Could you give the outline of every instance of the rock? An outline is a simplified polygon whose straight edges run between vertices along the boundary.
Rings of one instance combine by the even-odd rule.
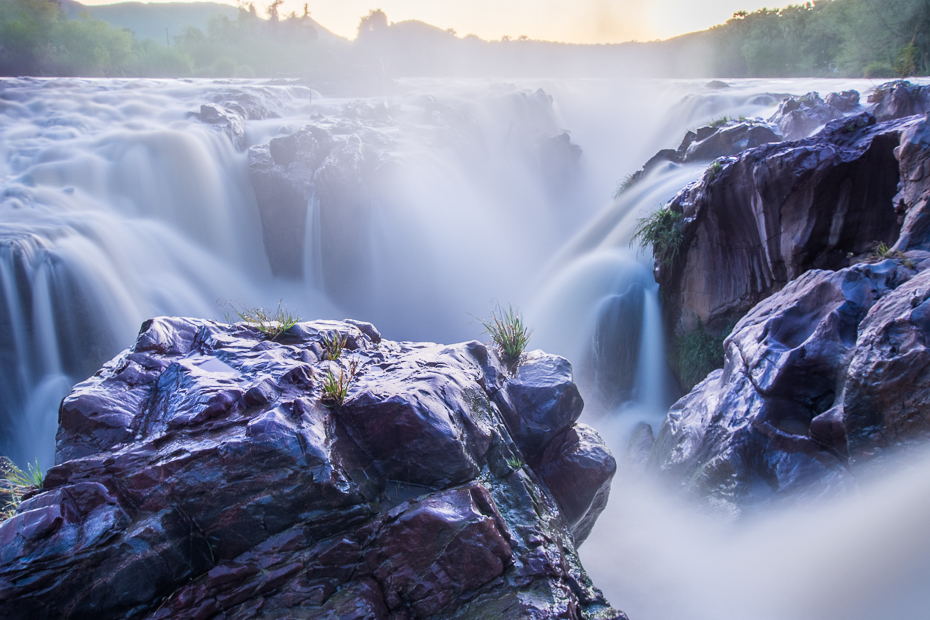
[[[269,144],[256,146],[249,149],[249,158],[251,178],[259,209],[264,245],[272,271],[276,275],[299,280],[303,274],[303,260],[309,202],[314,189],[316,171],[330,154],[333,148],[333,141],[328,132],[316,127],[308,126],[293,134],[272,139]]]
[[[899,162],[900,175],[899,192],[893,199],[898,213],[904,215],[904,220],[899,238],[893,248],[898,251],[918,250],[930,250],[930,124],[926,117],[905,130],[895,154]]]
[[[840,269],[850,265],[852,257],[870,254],[879,241],[891,245],[898,237],[901,222],[891,201],[897,190],[899,167],[893,153],[905,129],[916,121],[905,119],[875,125],[874,118],[866,114],[833,121],[818,135],[800,141],[766,145],[743,152],[738,158],[715,163],[701,179],[674,198],[667,207],[682,214],[682,243],[675,263],[656,266],[656,278],[668,302],[663,307],[670,330],[680,336],[696,330],[699,319],[712,335],[720,334],[755,305],[810,269]]]
[[[825,104],[838,110],[844,113],[848,113],[853,112],[859,108],[860,102],[860,95],[855,89],[838,93],[829,93],[824,100]]]
[[[564,517],[568,520],[575,542],[580,545],[588,536],[597,518],[606,506],[610,489],[610,483],[616,471],[616,462],[608,450],[604,442],[594,429],[586,425],[579,424],[570,428],[550,443],[541,460],[545,465],[535,468],[542,482],[550,489]]]
[[[817,128],[832,120],[842,117],[844,113],[855,108],[853,101],[858,102],[858,93],[854,91],[848,91],[828,97],[829,102],[822,100],[817,92],[811,92],[801,97],[790,97],[782,101],[777,112],[767,120],[777,126],[781,135],[787,140],[797,140],[807,137]]]
[[[930,86],[915,85],[905,80],[898,80],[883,84],[870,93],[867,100],[872,105],[871,112],[880,121],[892,120],[930,112]]]
[[[214,104],[202,104],[200,110],[200,119],[207,124],[220,125],[233,143],[240,150],[244,148],[245,144],[245,139],[244,122],[248,117],[244,110],[235,107],[229,108],[224,107]]]
[[[576,550],[605,502],[615,462],[594,430],[573,424],[582,407],[566,360],[536,351],[511,372],[480,342],[448,346],[387,341],[368,323],[324,321],[300,323],[273,342],[249,325],[163,317],[145,322],[135,344],[74,389],[62,404],[55,465],[48,470],[43,488],[27,495],[13,516],[0,524],[0,613],[5,618],[281,618],[626,618],[611,608],[583,571]],[[352,375],[343,404],[323,398],[325,378]],[[323,360],[323,337],[337,331],[348,342],[338,361]]]
[[[854,354],[846,372],[845,390],[838,416],[843,426],[835,431],[840,435],[845,428],[849,456],[854,466],[870,462],[894,449],[923,446],[930,437],[930,308],[930,272],[924,271],[877,302],[859,327],[859,336]]]
[[[625,188],[636,182],[657,166],[668,161],[675,164],[714,160],[720,157],[736,155],[747,149],[753,148],[772,142],[778,142],[782,139],[768,124],[755,120],[750,120],[730,121],[719,124],[705,126],[686,134],[677,150],[663,149],[646,162],[642,169],[631,175],[625,183]]]
[[[710,161],[720,157],[737,155],[747,149],[754,148],[768,143],[781,141],[781,137],[777,134],[766,124],[751,120],[731,121],[719,127],[713,127],[711,133],[704,132],[705,128],[699,129],[693,141],[687,141],[687,146],[683,143],[679,150],[679,154],[684,150],[681,160],[686,163],[701,161]]]
[[[835,272],[811,270],[752,309],[736,326],[726,342],[725,368],[716,371],[672,407],[658,434],[650,454],[649,467],[678,482],[687,493],[707,499],[718,508],[737,514],[743,509],[777,499],[807,497],[845,491],[855,486],[855,478],[847,467],[842,415],[838,419],[834,408],[844,401],[843,386],[856,384],[850,361],[860,357],[860,345],[871,338],[868,328],[875,311],[902,295],[912,285],[900,286],[914,274],[901,261],[887,260],[873,265],[862,264]],[[875,374],[858,373],[861,385],[877,385]],[[868,315],[861,336],[857,337],[860,322]],[[859,450],[850,442],[850,455]],[[848,386],[845,399],[852,397]]]

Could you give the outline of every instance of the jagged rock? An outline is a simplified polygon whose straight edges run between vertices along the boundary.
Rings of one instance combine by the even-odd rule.
[[[900,236],[894,247],[895,250],[906,251],[911,249],[930,250],[930,126],[928,122],[930,111],[928,116],[908,128],[902,135],[900,145],[894,152],[899,161],[900,171],[899,193],[894,197],[894,202],[899,213],[905,216]]]
[[[730,121],[721,126],[701,128],[690,139],[691,132],[687,135],[678,150],[682,162],[687,163],[699,161],[709,161],[726,156],[734,156],[748,149],[763,145],[768,143],[781,141],[781,137],[772,130],[767,124],[751,120]]]
[[[240,106],[223,107],[216,104],[202,104],[200,110],[200,119],[207,124],[220,125],[237,148],[242,149],[245,145],[245,139],[244,122],[248,117],[247,112]]]
[[[930,111],[930,86],[915,85],[905,80],[898,80],[883,84],[870,93],[867,100],[872,106],[871,111],[879,121],[893,120],[919,114],[922,115]]]
[[[860,95],[858,91],[852,90],[836,93],[829,93],[824,100],[825,104],[838,110],[844,113],[854,112],[859,106],[860,102]]]
[[[866,463],[895,449],[925,445],[930,435],[930,307],[930,272],[925,271],[879,301],[861,324],[856,349],[848,368],[842,402],[835,417],[843,425],[834,431],[840,441],[846,440],[850,457],[854,465]]]
[[[735,159],[714,164],[700,181],[682,191],[668,206],[682,215],[682,241],[677,260],[671,265],[656,265],[656,278],[668,302],[664,307],[668,325],[679,336],[695,330],[699,319],[711,333],[718,334],[762,300],[811,268],[839,269],[849,265],[853,257],[870,253],[879,241],[890,245],[897,239],[901,223],[891,201],[897,190],[899,172],[894,153],[903,131],[916,120],[906,119],[879,124],[869,114],[863,114],[833,121],[818,135],[801,141],[766,145],[745,152]]]
[[[817,128],[832,120],[842,117],[843,113],[855,107],[851,102],[858,101],[858,94],[854,91],[847,91],[832,97],[828,96],[829,102],[824,101],[817,92],[811,92],[799,97],[789,97],[780,103],[778,111],[768,120],[777,126],[781,135],[787,140],[797,140],[807,137]]]
[[[569,522],[574,539],[578,545],[587,538],[598,516],[607,505],[611,481],[616,471],[616,462],[594,429],[586,425],[578,424],[565,431],[550,443],[540,461],[542,465],[534,467],[540,478],[553,494],[563,515]]]
[[[680,483],[688,493],[709,499],[716,507],[735,512],[780,496],[807,497],[848,490],[856,483],[846,464],[846,441],[842,434],[843,415],[838,420],[833,407],[843,402],[864,403],[853,386],[867,386],[884,394],[883,405],[895,404],[893,411],[904,405],[903,383],[884,385],[874,368],[885,368],[875,359],[870,373],[859,360],[880,336],[872,325],[883,323],[891,331],[886,314],[900,315],[898,298],[909,304],[915,285],[901,286],[915,274],[903,261],[890,259],[874,265],[862,264],[835,272],[811,270],[752,309],[736,326],[726,343],[725,368],[716,371],[672,407],[657,436],[648,465]],[[915,353],[913,373],[919,373],[930,361],[921,349]],[[848,445],[852,455],[862,452],[852,439]],[[917,280],[926,285],[930,280],[921,275]]]
[[[196,319],[160,318],[145,322],[135,344],[78,387],[62,402],[55,465],[48,470],[43,488],[27,495],[14,516],[0,524],[0,613],[5,618],[284,618],[626,618],[610,607],[582,570],[575,550],[603,505],[615,463],[593,429],[573,425],[582,406],[566,360],[535,351],[512,372],[478,341],[453,346],[388,342],[368,323],[326,321],[299,323],[273,342],[246,324],[227,325]],[[354,370],[344,403],[324,398],[324,382]],[[324,334],[344,335],[347,345],[338,361],[324,360]],[[509,424],[523,424],[513,436]]]
[[[628,186],[637,181],[658,165],[667,162],[678,164],[713,160],[720,157],[737,155],[745,150],[773,142],[778,142],[783,139],[767,124],[749,118],[749,120],[729,121],[722,124],[704,126],[694,131],[688,131],[677,150],[663,149],[647,161],[643,168],[629,177],[625,185]]]
[[[332,151],[333,141],[328,132],[313,126],[307,126],[293,134],[272,139],[268,144],[249,148],[250,173],[259,209],[264,245],[272,271],[276,275],[297,279],[303,276],[303,260],[308,204],[313,190],[315,173]]]

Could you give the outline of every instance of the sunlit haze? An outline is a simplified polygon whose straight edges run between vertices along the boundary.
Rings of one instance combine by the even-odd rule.
[[[382,9],[391,21],[419,20],[444,29],[453,28],[459,36],[474,34],[485,40],[496,40],[504,36],[515,38],[524,35],[532,39],[578,43],[614,43],[634,40],[643,41],[669,38],[690,32],[699,31],[724,22],[739,10],[753,11],[766,6],[780,6],[785,3],[757,0],[580,0],[572,2],[560,0],[392,0],[312,0],[306,3],[313,18],[332,32],[350,38],[354,38],[359,19],[373,9]],[[282,13],[303,12],[304,2],[300,0],[286,0],[281,8]],[[108,0],[82,0],[85,5],[114,4]],[[225,4],[236,5],[236,0],[217,0]],[[260,8],[271,3],[259,1],[254,4]]]

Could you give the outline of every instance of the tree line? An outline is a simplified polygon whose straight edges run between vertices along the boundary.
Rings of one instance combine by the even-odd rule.
[[[452,32],[415,42],[406,30],[397,32],[393,44],[383,35],[393,29],[383,12],[375,11],[361,19],[357,41],[322,40],[305,6],[303,13],[279,14],[283,0],[274,0],[262,11],[253,4],[241,6],[236,18],[215,15],[204,30],[188,26],[168,47],[150,39],[138,40],[131,32],[86,15],[70,20],[55,0],[0,0],[0,75],[142,77],[269,77],[279,75],[318,75],[396,67],[400,72],[456,69],[448,59],[487,56],[485,64],[506,66],[505,59],[530,55],[571,58],[581,68],[616,57],[616,62],[640,63],[642,70],[671,75],[749,77],[839,76],[881,78],[930,74],[930,0],[820,0],[774,9],[737,13],[727,22],[709,30],[658,43],[609,46],[578,46],[529,41],[484,42],[472,36],[459,39]],[[436,51],[405,48],[432,45]],[[599,62],[583,62],[587,55]]]
[[[753,12],[740,11],[724,24],[699,34],[710,47],[711,71],[720,77],[768,77],[833,76],[882,78],[916,76],[930,74],[930,0],[818,0],[779,9],[763,9]]]

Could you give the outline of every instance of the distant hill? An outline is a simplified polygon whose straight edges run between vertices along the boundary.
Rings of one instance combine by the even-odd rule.
[[[239,9],[233,6],[211,2],[188,2],[154,3],[126,2],[107,5],[87,6],[73,0],[59,0],[60,5],[69,17],[74,18],[85,12],[95,18],[132,31],[138,40],[150,38],[163,45],[166,44],[166,32],[173,46],[175,36],[180,35],[186,26],[194,26],[205,33],[209,19],[219,14],[225,15],[232,20],[237,19]],[[321,41],[343,39],[314,22]]]

